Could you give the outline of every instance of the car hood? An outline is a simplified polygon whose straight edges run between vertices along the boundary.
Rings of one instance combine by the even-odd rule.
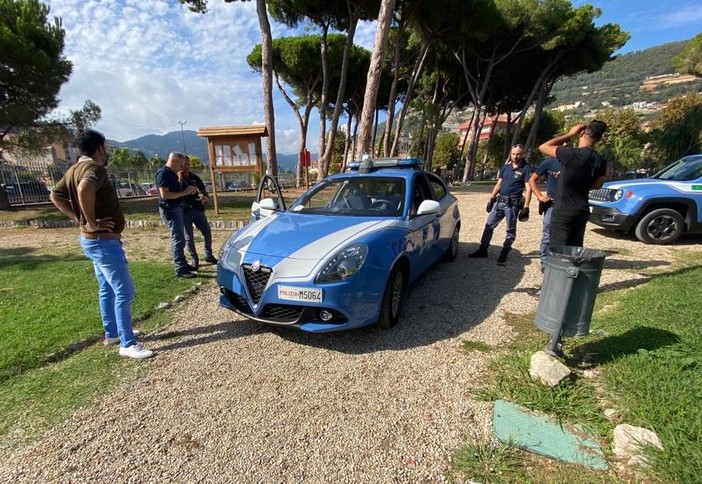
[[[637,179],[622,180],[607,182],[603,184],[603,188],[617,189],[630,188],[635,186],[646,185],[653,183],[658,183],[665,182],[665,180],[656,179],[650,178],[643,178]]]
[[[252,223],[240,232],[230,243],[233,247],[243,253],[278,258],[287,258],[299,260],[319,260],[338,248],[373,231],[393,225],[394,221],[386,219],[370,219],[366,217],[334,217],[319,215],[310,215],[281,212]]]

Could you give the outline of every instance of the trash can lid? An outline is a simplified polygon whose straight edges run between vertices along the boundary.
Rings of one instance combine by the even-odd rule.
[[[578,265],[588,262],[598,261],[603,259],[607,256],[606,252],[600,250],[574,246],[551,246],[549,249],[549,254],[555,257],[565,259]]]

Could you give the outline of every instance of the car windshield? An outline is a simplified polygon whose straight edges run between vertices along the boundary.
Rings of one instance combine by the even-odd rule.
[[[677,181],[690,181],[702,177],[702,156],[698,157],[692,157],[684,158],[673,163],[651,177],[653,178]]]
[[[394,217],[403,215],[405,196],[405,182],[404,178],[364,177],[355,176],[323,181],[295,202],[289,209],[294,212],[310,214],[359,216],[383,216]]]

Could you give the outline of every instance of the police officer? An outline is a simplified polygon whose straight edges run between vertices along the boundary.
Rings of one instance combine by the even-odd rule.
[[[159,212],[164,223],[169,227],[171,235],[171,247],[176,275],[185,278],[196,278],[195,267],[188,265],[184,253],[185,241],[182,199],[189,195],[195,195],[198,191],[196,187],[183,184],[180,180],[178,173],[182,171],[186,159],[184,154],[171,152],[165,165],[159,169],[156,175],[156,185],[159,190]]]
[[[506,237],[501,251],[497,260],[498,265],[505,265],[508,254],[516,237],[517,220],[526,221],[529,217],[529,206],[531,199],[531,189],[527,183],[532,172],[530,168],[523,158],[523,147],[520,143],[512,147],[509,160],[500,170],[497,182],[492,191],[487,209],[489,213],[481,239],[479,248],[468,256],[472,258],[487,258],[488,250],[494,230],[499,224],[503,218],[507,219]],[[526,186],[526,199],[522,195]]]
[[[545,269],[545,265],[549,250],[550,236],[551,217],[553,210],[553,202],[556,197],[561,166],[557,158],[550,157],[546,157],[534,171],[529,179],[529,186],[536,197],[539,201],[539,214],[542,215],[542,236],[540,245],[541,271],[543,273]],[[545,177],[546,181],[546,193],[540,191],[537,182],[540,177]]]
[[[193,186],[197,188],[198,194],[188,195],[182,199],[185,244],[192,260],[192,267],[197,269],[199,265],[199,259],[194,238],[193,225],[200,231],[204,239],[205,257],[205,262],[215,264],[219,261],[213,256],[212,245],[212,233],[205,212],[204,202],[208,199],[208,195],[206,187],[200,177],[196,174],[190,171],[190,158],[185,155],[185,162],[183,166],[183,170],[179,173],[179,178],[187,186]]]

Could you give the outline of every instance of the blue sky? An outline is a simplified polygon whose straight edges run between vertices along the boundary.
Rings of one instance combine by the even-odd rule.
[[[602,13],[596,24],[611,23],[617,23],[632,36],[629,41],[619,52],[624,53],[641,50],[657,45],[675,41],[687,40],[702,32],[702,2],[685,0],[577,0],[572,2],[574,6],[590,4],[600,8]]]
[[[260,77],[251,70],[244,59],[260,40],[254,2],[225,3],[220,0],[209,0],[210,11],[203,15],[190,12],[176,0],[48,0],[52,16],[61,16],[66,34],[65,56],[73,62],[73,73],[70,80],[61,90],[59,112],[80,108],[88,98],[102,107],[102,119],[97,126],[108,138],[123,141],[149,134],[160,134],[181,129],[178,121],[186,121],[184,129],[195,130],[202,126],[263,124],[263,115]],[[574,6],[590,3],[603,9],[598,23],[618,23],[631,34],[631,39],[621,52],[640,50],[666,42],[690,39],[702,30],[702,3],[684,0],[605,0],[587,1],[575,0]],[[275,90],[276,138],[279,153],[296,153],[299,146],[299,128],[291,109]],[[355,42],[371,50],[375,29],[374,23],[366,22],[359,26]],[[318,130],[315,114],[307,139],[312,152],[316,151]],[[295,35],[285,26],[273,24],[273,36]]]

